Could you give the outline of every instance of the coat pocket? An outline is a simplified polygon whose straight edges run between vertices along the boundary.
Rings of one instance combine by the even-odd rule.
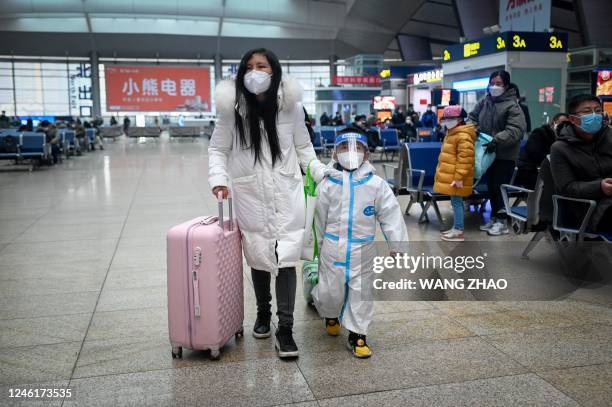
[[[263,192],[258,182],[256,173],[252,175],[236,178],[232,180],[232,191],[237,221],[241,230],[249,232],[259,232],[263,231],[265,225],[263,213],[264,213],[264,205]]]

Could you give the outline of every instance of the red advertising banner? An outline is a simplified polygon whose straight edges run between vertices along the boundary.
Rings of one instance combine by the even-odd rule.
[[[106,95],[107,111],[211,111],[210,70],[205,67],[173,67],[151,66],[116,66],[105,66]]]
[[[353,84],[367,85],[380,86],[381,84],[381,78],[377,76],[334,76],[332,82],[334,85]]]

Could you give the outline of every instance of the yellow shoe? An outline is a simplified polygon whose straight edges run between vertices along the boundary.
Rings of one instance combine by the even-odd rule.
[[[347,345],[352,352],[355,357],[360,358],[368,358],[373,354],[366,342],[366,336],[350,332]]]
[[[326,330],[329,336],[337,336],[339,335],[341,330],[341,326],[339,320],[335,318],[333,319],[326,318]]]

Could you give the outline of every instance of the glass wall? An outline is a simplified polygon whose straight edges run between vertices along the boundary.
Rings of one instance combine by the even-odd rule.
[[[32,116],[74,116],[89,117],[93,113],[91,66],[85,58],[71,58],[64,60],[57,58],[30,57],[14,58],[7,56],[0,56],[0,110],[5,110],[7,115]],[[311,115],[317,114],[315,107],[315,88],[331,86],[329,63],[324,60],[309,61],[281,60],[284,74],[289,75],[298,81],[303,89],[303,105]],[[135,112],[107,112],[106,107],[106,95],[104,71],[104,64],[149,64],[162,63],[176,65],[197,65],[193,60],[167,60],[154,62],[141,60],[125,60],[109,62],[105,60],[99,65],[100,93],[100,104],[102,115],[107,118],[114,114],[135,116]],[[238,60],[224,60],[222,66],[222,77],[228,79],[236,75]],[[213,114],[215,110],[214,90],[215,84],[214,65],[208,59],[203,66],[210,68]],[[161,115],[178,116],[180,112],[146,112],[147,115],[157,116]],[[337,67],[339,76],[343,74],[344,66],[341,64]]]
[[[91,86],[91,68],[89,64],[75,61],[57,62],[5,61],[0,61],[0,108],[6,111],[7,115],[30,116],[61,116],[78,115],[87,116],[91,114],[92,101]]]

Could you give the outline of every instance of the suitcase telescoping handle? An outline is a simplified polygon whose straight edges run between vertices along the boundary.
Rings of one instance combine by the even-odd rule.
[[[220,190],[217,195],[218,201],[218,209],[219,213],[218,218],[219,226],[224,229],[223,206],[223,196]],[[228,199],[229,219],[228,226],[229,224],[229,231],[233,231],[233,212],[232,199],[231,195],[228,195]]]

